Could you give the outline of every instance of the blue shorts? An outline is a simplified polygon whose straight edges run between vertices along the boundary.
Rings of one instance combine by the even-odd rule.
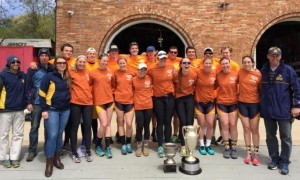
[[[109,102],[111,103],[107,103],[102,105],[95,106],[96,110],[97,113],[105,111],[109,108],[113,106],[114,103],[113,102]]]
[[[217,109],[217,112],[219,115],[225,113],[230,113],[236,111],[237,111],[238,107],[237,109],[237,104],[230,105],[226,105],[218,104],[216,105]]]
[[[204,114],[202,115],[210,114],[214,114],[215,112],[215,104],[214,102],[210,102],[206,103],[198,102],[200,103],[195,103],[195,114],[197,115],[199,115]]]
[[[116,106],[117,110],[122,111],[124,111],[124,113],[127,113],[134,110],[134,104],[122,104],[116,101],[115,102],[115,108]]]
[[[257,103],[249,103],[239,102],[238,105],[239,115],[243,117],[249,117],[247,118],[252,119],[258,116],[259,116],[260,112],[259,114],[259,104]]]

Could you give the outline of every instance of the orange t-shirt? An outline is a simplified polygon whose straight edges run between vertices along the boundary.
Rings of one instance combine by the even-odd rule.
[[[168,57],[166,61],[168,63],[172,65],[173,65],[176,70],[179,70],[180,66],[180,64],[179,64],[182,58],[178,57],[177,56],[175,60],[172,60]]]
[[[110,69],[113,73],[114,72],[119,69],[119,67],[116,60],[112,59],[109,59],[107,66],[109,70]]]
[[[123,70],[118,70],[114,72],[114,74],[113,85],[115,89],[115,101],[116,101],[122,104],[133,104],[133,93],[132,80],[135,75],[135,74],[132,70],[128,70],[122,71]]]
[[[71,96],[71,100],[70,102],[75,104],[82,105],[93,105],[93,99],[91,91],[89,84],[89,72],[85,69],[80,71],[70,70],[70,74],[72,81]]]
[[[114,101],[113,99],[112,88],[112,84],[113,74],[110,70],[106,69],[100,69],[98,68],[90,72],[90,77],[92,88],[93,97],[94,105],[101,105],[109,103]]]
[[[181,84],[182,92],[179,88],[180,85],[178,72],[175,72],[174,75],[173,79],[175,91],[175,98],[179,98],[184,96],[191,95],[194,93],[197,76],[194,70],[190,70],[190,71],[187,75],[183,75],[182,73]]]
[[[99,60],[97,59],[95,59],[95,63],[88,63],[90,62],[86,61],[86,69],[90,72],[93,70],[97,69],[98,67],[99,69],[100,63],[99,65]]]
[[[194,59],[190,60],[191,62],[191,67],[195,69],[199,68],[202,61],[201,59]]]
[[[127,58],[127,67],[135,72],[137,72],[137,68],[140,63],[145,63],[147,64],[145,57],[143,56],[137,55],[139,56],[133,57],[129,55]]]
[[[248,71],[243,68],[239,70],[238,76],[239,74],[239,95],[238,99],[240,102],[251,103],[258,103],[260,100],[259,93],[260,85],[261,87],[262,76],[259,70],[252,71]]]
[[[222,71],[217,74],[217,84],[219,88],[217,98],[217,103],[219,104],[228,105],[232,105],[237,103],[238,97],[238,72],[234,71],[231,70],[229,73],[225,73]]]
[[[148,72],[146,73],[152,77],[153,83],[153,93],[155,97],[165,96],[166,95],[170,93],[174,93],[173,74],[175,70],[174,67],[168,64],[165,66],[161,66],[155,65],[149,68]]]
[[[152,80],[150,76],[148,75],[147,74],[144,78],[140,78],[137,76],[134,77],[133,80],[134,98],[134,109],[136,110],[140,110],[149,109],[153,108],[153,104],[152,100],[153,92]]]
[[[212,102],[215,98],[216,97],[215,92],[216,75],[218,74],[216,72],[213,68],[210,72],[206,72],[202,69],[199,69],[197,72],[197,79],[195,91],[195,101],[198,102],[204,102],[202,103]]]

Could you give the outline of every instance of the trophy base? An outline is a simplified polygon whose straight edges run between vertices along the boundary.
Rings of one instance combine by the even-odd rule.
[[[164,164],[163,170],[164,168],[164,173],[176,173],[177,166],[175,165],[177,164]]]
[[[201,173],[202,171],[202,169],[200,167],[200,162],[198,158],[193,162],[185,161],[187,160],[183,157],[181,161],[182,163],[179,169],[180,171],[181,172],[188,175],[197,175]]]

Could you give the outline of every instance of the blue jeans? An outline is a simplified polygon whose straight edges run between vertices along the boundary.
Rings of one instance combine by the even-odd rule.
[[[28,151],[31,152],[36,153],[37,151],[39,131],[40,124],[42,111],[41,110],[40,105],[33,105],[33,111],[31,113],[31,127],[29,135],[29,146]],[[46,130],[44,127],[45,131],[44,129],[45,143],[46,141]]]
[[[290,163],[290,159],[292,148],[292,140],[291,136],[292,120],[290,119],[279,119],[281,120],[276,119],[272,119],[264,118],[264,120],[266,131],[266,137],[267,135],[266,141],[270,158],[274,161],[278,162],[279,163],[289,164]],[[279,132],[281,144],[281,152],[279,155],[279,145],[278,140],[276,135],[278,127],[279,127]]]
[[[49,119],[45,120],[45,124],[47,131],[46,151],[46,156],[49,157],[53,157],[55,152],[60,152],[62,145],[62,135],[68,121],[70,113],[70,109],[66,109],[68,110],[60,111],[53,111],[49,110],[48,113],[48,118]]]

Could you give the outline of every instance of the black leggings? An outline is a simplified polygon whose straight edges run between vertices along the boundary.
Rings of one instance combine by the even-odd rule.
[[[86,143],[86,149],[89,150],[90,150],[91,144],[91,132],[92,116],[92,112],[93,106],[91,105],[83,105],[71,104],[70,108],[71,112],[70,111],[71,119],[71,127],[70,132],[71,146],[73,154],[76,154],[77,152],[77,137],[78,129],[80,122],[81,116],[83,120],[83,122],[84,131],[83,137]]]
[[[149,140],[150,133],[149,126],[152,115],[153,110],[151,109],[146,109],[144,110],[135,110],[136,121],[137,127],[137,131],[136,138],[138,142],[141,142],[142,140],[142,136],[143,130],[144,128],[144,140]]]
[[[184,146],[185,144],[185,143],[182,132],[182,128],[183,126],[192,125],[194,124],[194,99],[193,95],[189,95],[185,96],[175,99],[175,104],[176,112],[180,122],[180,126],[179,137],[181,140],[181,145]]]
[[[157,121],[157,130],[158,146],[162,146],[163,142],[163,135],[166,143],[171,141],[171,137],[172,131],[171,122],[174,111],[175,104],[174,95],[170,93],[166,96],[158,97],[154,97],[154,111],[156,115]]]

